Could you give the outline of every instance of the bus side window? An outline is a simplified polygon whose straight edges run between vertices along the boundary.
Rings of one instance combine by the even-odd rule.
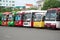
[[[60,11],[57,15],[57,16],[56,20],[59,21],[60,21]]]

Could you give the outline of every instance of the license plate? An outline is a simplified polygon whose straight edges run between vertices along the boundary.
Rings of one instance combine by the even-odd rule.
[[[24,25],[28,25],[28,23],[24,23]]]

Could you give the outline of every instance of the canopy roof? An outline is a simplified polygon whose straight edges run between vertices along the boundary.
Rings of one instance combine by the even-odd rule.
[[[5,12],[2,14],[6,14],[7,15],[11,13],[12,12]]]

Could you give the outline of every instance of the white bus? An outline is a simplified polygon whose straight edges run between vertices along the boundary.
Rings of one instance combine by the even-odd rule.
[[[59,28],[60,28],[60,8],[50,8],[52,9],[48,9],[45,17],[45,27],[54,29]]]

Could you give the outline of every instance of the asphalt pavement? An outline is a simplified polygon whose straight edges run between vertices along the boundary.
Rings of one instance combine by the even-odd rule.
[[[30,28],[26,28],[18,27],[6,27],[0,26],[0,40],[60,40],[60,30],[55,30],[43,29]]]

